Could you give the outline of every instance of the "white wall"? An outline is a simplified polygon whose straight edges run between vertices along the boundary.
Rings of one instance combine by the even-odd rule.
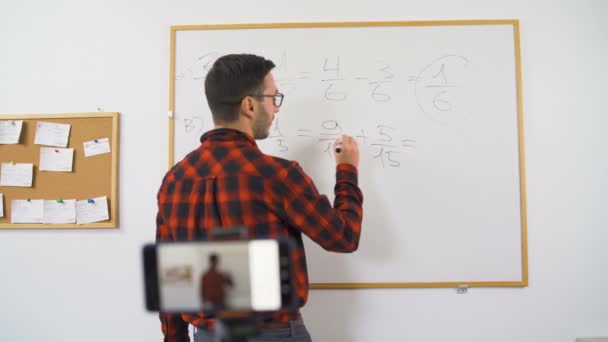
[[[580,335],[608,335],[608,211],[604,208],[608,198],[607,115],[608,44],[607,1],[451,0],[299,1],[257,0],[216,1],[84,0],[1,0],[0,11],[0,114],[97,111],[121,111],[120,190],[120,230],[0,231],[0,341],[153,341],[162,338],[155,315],[144,312],[140,252],[141,244],[154,239],[155,193],[166,166],[170,25],[222,23],[520,18],[521,22],[528,207],[530,287],[519,289],[472,289],[467,295],[457,295],[453,289],[418,289],[313,291],[303,314],[316,341],[572,341]],[[373,234],[373,227],[365,227],[364,234]]]

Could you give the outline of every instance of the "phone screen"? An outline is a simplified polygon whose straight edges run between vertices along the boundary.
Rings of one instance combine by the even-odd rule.
[[[158,302],[160,310],[166,312],[185,312],[239,310],[272,311],[281,309],[281,286],[279,245],[276,240],[253,240],[249,241],[161,243],[156,246],[156,263]]]

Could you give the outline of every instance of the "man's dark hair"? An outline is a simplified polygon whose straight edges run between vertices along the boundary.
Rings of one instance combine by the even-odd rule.
[[[262,57],[250,54],[231,54],[223,56],[216,60],[205,79],[205,95],[215,123],[227,123],[236,121],[238,118],[239,106],[244,96],[263,92],[264,77],[276,66],[273,62]]]
[[[219,258],[217,254],[213,253],[209,255],[209,262],[212,263],[217,263]]]

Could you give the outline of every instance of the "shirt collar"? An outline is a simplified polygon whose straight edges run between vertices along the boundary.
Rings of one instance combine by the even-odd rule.
[[[208,131],[201,136],[200,140],[203,145],[206,141],[221,142],[228,142],[241,143],[245,142],[257,147],[255,140],[249,135],[245,133],[235,129],[229,128],[219,128]]]

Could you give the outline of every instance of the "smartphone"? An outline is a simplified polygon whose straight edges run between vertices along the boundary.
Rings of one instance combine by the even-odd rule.
[[[196,312],[216,313],[235,310],[274,311],[284,308],[293,308],[296,296],[293,288],[291,259],[289,255],[293,245],[290,240],[267,240],[229,241],[212,241],[173,242],[144,245],[143,256],[146,308],[150,311],[159,311],[171,313]]]

